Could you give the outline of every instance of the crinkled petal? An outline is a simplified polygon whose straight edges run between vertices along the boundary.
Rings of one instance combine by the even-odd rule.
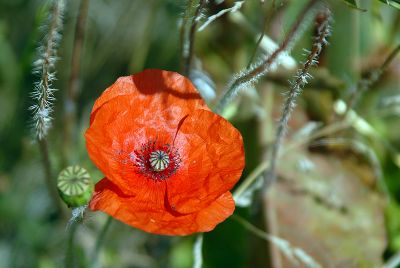
[[[121,192],[119,188],[105,177],[96,186],[95,193],[90,203],[91,210],[100,210],[125,223],[132,226],[143,230],[147,232],[166,235],[187,235],[198,232],[205,232],[213,230],[217,224],[223,221],[233,213],[235,207],[231,192],[226,192],[218,197],[206,207],[194,213],[186,214],[181,214],[173,211],[164,195],[160,191],[149,188],[146,200],[135,198],[137,197],[128,196]]]
[[[106,103],[118,96],[128,96],[138,102],[133,108],[135,109],[148,109],[153,112],[159,108],[164,109],[172,104],[181,108],[183,113],[187,113],[195,109],[209,109],[198,92],[187,78],[175,72],[155,69],[147,69],[140,73],[129,76],[119,78],[113,85],[106,89],[96,101],[92,110],[90,122],[92,122],[97,114],[98,110]]]
[[[170,204],[177,211],[181,213],[191,213],[201,209],[207,206],[221,195],[231,189],[239,179],[245,164],[244,157],[244,150],[242,137],[238,130],[230,124],[227,120],[216,114],[206,110],[196,110],[191,113],[183,122],[178,131],[174,146],[180,149],[180,153],[182,156],[182,164],[177,174],[167,179],[168,197]]]
[[[156,109],[153,114],[151,109],[143,108],[141,102],[132,98],[123,96],[118,96],[106,103],[98,111],[96,117],[85,134],[87,150],[91,159],[100,170],[124,192],[127,194],[134,195],[142,191],[142,188],[146,185],[149,178],[140,174],[133,160],[134,151],[140,149],[142,145],[152,140],[156,140],[162,144],[172,144],[179,124],[185,114],[181,111],[180,107],[172,105],[163,109]]]

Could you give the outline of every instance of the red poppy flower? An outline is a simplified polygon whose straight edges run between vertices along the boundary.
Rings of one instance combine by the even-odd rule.
[[[99,97],[95,103],[91,115],[90,126],[85,135],[89,156],[106,177],[96,184],[95,192],[90,204],[91,210],[100,210],[125,223],[151,233],[171,235],[185,235],[197,232],[209,231],[232,214],[235,206],[230,190],[239,179],[244,167],[244,149],[241,135],[228,121],[216,114],[211,112],[189,80],[177,73],[153,69],[144,71],[138,74],[120,78]]]

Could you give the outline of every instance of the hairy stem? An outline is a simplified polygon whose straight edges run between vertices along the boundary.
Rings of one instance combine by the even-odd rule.
[[[52,118],[54,95],[55,90],[52,86],[55,76],[54,70],[57,57],[57,52],[58,44],[61,38],[60,32],[62,27],[62,18],[64,6],[64,0],[59,0],[54,2],[50,16],[50,19],[46,37],[44,43],[38,48],[39,55],[38,59],[34,62],[33,72],[39,76],[40,80],[36,82],[32,94],[33,99],[36,103],[29,108],[33,111],[33,118],[36,138],[40,140],[46,137],[51,126]]]
[[[300,15],[279,47],[272,54],[259,64],[254,67],[247,70],[237,76],[230,84],[220,100],[216,105],[215,112],[221,114],[228,103],[230,103],[235,95],[242,89],[247,87],[256,82],[260,77],[264,75],[270,70],[271,66],[276,63],[281,55],[290,51],[293,45],[298,37],[303,27],[304,23],[315,9],[319,2],[318,0],[310,0],[306,6],[303,10]]]
[[[55,79],[54,69],[57,58],[57,50],[59,42],[61,38],[60,32],[62,27],[62,19],[64,7],[64,0],[58,0],[53,2],[52,11],[49,17],[49,24],[47,30],[47,34],[44,42],[39,48],[39,57],[34,63],[34,67],[33,72],[39,75],[40,79],[35,85],[32,94],[33,99],[36,103],[29,108],[33,111],[33,117],[36,140],[37,140],[42,158],[42,163],[44,171],[44,176],[49,195],[58,212],[62,214],[62,206],[57,192],[56,185],[52,172],[52,171],[48,148],[48,143],[46,138],[52,122],[52,118],[54,95],[55,90],[52,86],[52,84]]]
[[[307,59],[303,65],[302,69],[299,70],[296,76],[295,81],[291,83],[291,87],[283,107],[281,117],[278,124],[275,141],[272,148],[270,162],[270,166],[264,177],[264,192],[270,184],[276,180],[276,170],[277,160],[280,148],[285,135],[288,123],[291,113],[295,106],[296,100],[302,89],[307,82],[311,77],[309,74],[309,70],[311,66],[316,64],[318,57],[322,50],[323,46],[327,44],[326,38],[330,35],[330,21],[331,17],[330,12],[328,9],[318,14],[316,20],[318,32],[313,44],[312,48],[308,55]]]

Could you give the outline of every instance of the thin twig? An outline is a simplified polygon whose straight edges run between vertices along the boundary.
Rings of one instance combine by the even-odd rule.
[[[287,257],[289,261],[293,263],[296,267],[300,265],[298,261],[300,261],[307,266],[305,267],[314,268],[319,268],[323,267],[302,249],[295,247],[289,243],[289,241],[283,239],[273,235],[269,234],[258,228],[245,219],[235,214],[230,217],[240,224],[249,231],[260,238],[266,240],[274,245]]]
[[[184,46],[187,46],[187,51],[184,50],[183,59],[183,74],[188,77],[190,69],[192,65],[193,58],[193,54],[195,39],[197,25],[201,17],[202,12],[207,2],[207,0],[199,0],[199,2],[193,16],[187,40],[184,41]],[[191,1],[189,1],[190,5]]]
[[[188,0],[186,8],[183,16],[182,23],[180,29],[180,50],[181,60],[180,64],[181,66],[181,70],[183,73],[185,61],[187,57],[189,51],[188,36],[187,38],[188,32],[189,22],[192,15],[192,13],[194,13],[193,9],[195,0]]]
[[[202,31],[211,23],[220,17],[229,12],[233,13],[237,11],[241,8],[245,1],[243,0],[244,1],[239,1],[235,2],[233,6],[229,8],[224,9],[220,11],[216,14],[209,17],[207,19],[198,29],[198,32]]]
[[[289,144],[284,148],[280,152],[278,158],[286,154],[299,147],[309,143],[314,140],[348,128],[352,125],[346,121],[339,121],[332,124],[326,126],[317,131],[298,141],[295,141]],[[233,193],[234,199],[237,200],[269,167],[269,163],[267,161],[263,161],[247,176],[239,186]]]
[[[276,180],[276,169],[277,159],[282,142],[285,135],[288,123],[291,113],[295,106],[297,97],[301,93],[302,89],[311,77],[309,74],[309,68],[317,63],[317,59],[323,48],[327,43],[326,39],[330,34],[330,21],[331,17],[330,12],[327,8],[317,16],[316,21],[318,26],[317,30],[318,30],[317,36],[314,41],[312,48],[308,55],[307,59],[302,68],[298,72],[295,78],[295,81],[291,83],[291,88],[284,104],[281,117],[278,123],[275,142],[274,143],[272,149],[270,161],[270,167],[264,177],[264,191],[266,191],[269,185]]]
[[[106,223],[103,226],[99,234],[98,235],[94,250],[91,261],[91,266],[92,268],[96,268],[98,265],[98,256],[103,245],[105,238],[105,236],[112,222],[112,220],[113,218],[109,216],[107,219]]]
[[[349,98],[349,99],[346,106],[347,108],[346,113],[342,116],[346,116],[350,110],[351,111],[355,107],[358,101],[362,94],[366,92],[372,85],[378,81],[388,66],[393,60],[399,52],[400,50],[400,43],[388,56],[380,67],[370,72],[369,76],[366,78],[362,79],[358,82],[356,87]]]
[[[248,63],[247,68],[250,68],[251,64],[252,64],[257,53],[259,47],[265,35],[265,33],[267,30],[268,25],[271,19],[272,15],[275,10],[275,0],[272,0],[271,3],[272,6],[271,7],[265,16],[263,24],[262,30],[258,39],[255,45],[255,47]]]
[[[309,2],[303,10],[280,46],[268,57],[263,61],[256,65],[252,68],[247,69],[241,73],[229,84],[228,88],[220,100],[216,105],[215,112],[221,114],[226,106],[240,90],[245,88],[256,82],[261,77],[266,74],[284,53],[288,53],[304,28],[303,26],[310,16],[310,13],[312,13],[319,2],[318,0],[310,0]]]
[[[239,186],[233,193],[233,196],[235,200],[236,201],[257,179],[258,178],[263,174],[268,167],[268,163],[267,161],[263,161],[249,174]]]
[[[348,128],[351,127],[351,123],[350,123],[346,120],[341,120],[343,121],[338,121],[328,125],[313,133],[305,137],[298,141],[295,141],[289,144],[282,150],[282,154],[284,154],[292,150],[310,142],[314,140],[331,134]]]
[[[73,129],[75,124],[76,118],[76,104],[79,88],[79,77],[81,62],[81,57],[83,45],[84,40],[85,28],[89,7],[89,0],[82,0],[80,4],[79,13],[76,21],[74,42],[73,46],[70,73],[69,82],[67,90],[67,96],[64,109],[65,107],[64,142],[64,158],[68,159],[68,152],[71,148],[73,137]]]
[[[375,151],[370,147],[366,144],[360,141],[355,139],[341,138],[334,138],[330,139],[323,139],[313,143],[310,145],[311,147],[331,145],[329,146],[347,146],[353,150],[354,152],[362,154],[366,159],[369,163],[373,171],[375,178],[375,182],[380,186],[383,193],[387,201],[390,202],[390,196],[388,188],[383,176],[383,170],[381,164],[377,155]]]

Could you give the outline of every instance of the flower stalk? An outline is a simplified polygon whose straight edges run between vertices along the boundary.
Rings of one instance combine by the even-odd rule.
[[[242,71],[233,78],[232,82],[229,83],[228,88],[216,106],[215,111],[216,113],[221,114],[225,108],[241,90],[249,87],[257,82],[260,78],[266,74],[278,64],[282,56],[289,53],[308,23],[310,17],[312,17],[319,5],[319,0],[310,0],[300,15],[279,47],[269,56],[265,59],[259,61]]]
[[[184,75],[187,76],[189,75],[189,72],[192,65],[193,57],[193,53],[195,40],[195,36],[198,22],[199,22],[202,16],[202,12],[204,8],[207,3],[207,0],[200,0],[195,8],[193,15],[191,14],[195,5],[193,0],[189,0],[187,8],[184,17],[181,30],[181,36],[182,70]],[[189,25],[189,19],[190,21],[190,28]]]
[[[264,192],[268,187],[268,186],[276,180],[276,172],[277,160],[280,148],[286,132],[289,119],[296,104],[296,99],[301,93],[303,88],[312,77],[309,73],[310,68],[318,63],[318,57],[322,50],[322,48],[328,44],[327,38],[331,33],[330,20],[331,22],[331,15],[329,9],[325,7],[325,10],[321,12],[316,16],[317,30],[317,35],[314,40],[311,51],[308,52],[308,56],[301,69],[297,73],[293,82],[291,82],[291,87],[283,107],[281,117],[278,124],[275,141],[272,148],[270,162],[270,166],[264,177]]]
[[[374,84],[379,80],[381,76],[387,68],[388,66],[393,60],[400,51],[400,43],[388,56],[380,67],[370,72],[370,74],[365,78],[360,80],[357,84],[355,89],[352,93],[347,103],[346,107],[346,111],[343,116],[345,116],[355,107],[359,99],[362,95],[364,93]]]
[[[32,97],[34,104],[29,108],[32,112],[33,116],[33,126],[35,138],[38,141],[40,152],[42,156],[42,163],[44,170],[44,175],[49,194],[58,211],[62,211],[61,205],[53,178],[48,148],[48,143],[46,139],[47,135],[52,123],[53,102],[55,101],[54,94],[56,90],[53,86],[53,83],[56,79],[54,70],[57,59],[57,51],[59,43],[61,39],[62,21],[64,9],[64,0],[58,0],[53,2],[52,11],[48,18],[49,24],[47,32],[42,45],[38,49],[38,58],[33,65],[33,73],[39,77],[39,81],[35,82]]]
[[[91,267],[94,268],[98,266],[97,264],[98,262],[98,257],[104,242],[105,236],[112,222],[112,217],[108,217],[99,234],[97,238],[94,250],[91,261]]]
[[[89,6],[89,0],[82,0],[80,4],[79,13],[76,21],[74,42],[73,46],[71,63],[71,67],[68,86],[67,91],[67,97],[64,106],[65,113],[64,142],[64,160],[69,160],[69,151],[73,142],[73,129],[75,125],[76,117],[76,103],[78,95],[79,89],[79,75],[81,67],[80,63],[84,39],[85,29]]]
[[[38,49],[38,58],[33,65],[33,73],[39,76],[39,81],[35,82],[32,98],[35,103],[30,108],[33,112],[33,116],[35,135],[38,140],[42,140],[46,137],[51,126],[54,97],[55,88],[53,88],[53,83],[56,79],[54,70],[57,59],[57,52],[59,41],[61,40],[62,20],[64,8],[64,0],[56,0],[52,8],[52,12],[49,17],[50,27],[49,25],[48,32],[42,45]]]
[[[75,236],[78,225],[78,222],[76,221],[72,221],[74,222],[70,222],[69,227],[68,240],[67,245],[67,249],[65,259],[65,268],[73,267],[75,266],[74,255],[75,255],[74,246]]]
[[[203,248],[203,234],[201,233],[197,235],[194,245],[193,250],[193,256],[194,260],[192,268],[201,268],[203,263],[202,246]]]

